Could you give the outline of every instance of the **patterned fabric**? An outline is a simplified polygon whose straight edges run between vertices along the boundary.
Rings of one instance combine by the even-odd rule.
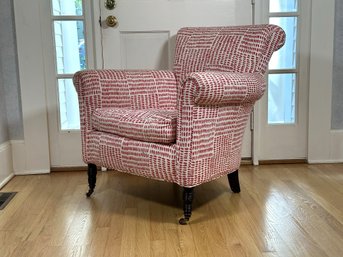
[[[265,88],[264,76],[257,73],[245,73],[201,72],[190,73],[186,82],[189,80],[193,82],[197,89],[194,93],[194,103],[198,105],[223,105],[245,103],[253,103],[263,95]]]
[[[151,109],[135,110],[124,108],[97,108],[92,116],[92,125],[94,130],[110,133],[129,138],[148,142],[163,143],[175,143],[176,137],[176,123],[177,111],[176,110]]]
[[[285,41],[285,33],[280,27],[273,25],[257,25],[253,26],[214,27],[192,28],[184,28],[179,31],[177,36],[174,66],[174,71],[178,80],[182,83],[191,72],[211,71],[260,73],[264,75],[272,53],[282,47]]]
[[[179,31],[177,36],[175,58],[173,71],[125,71],[103,70],[82,71],[75,74],[74,83],[79,97],[83,156],[85,162],[155,179],[172,182],[187,187],[192,187],[217,178],[238,169],[240,164],[242,140],[246,124],[255,101],[261,97],[265,90],[266,84],[263,76],[273,52],[277,50],[284,44],[285,34],[282,29],[274,25],[256,25],[250,26],[199,28],[184,28]],[[138,111],[132,119],[155,116],[154,110],[176,110],[176,142],[172,144],[163,144],[130,138],[126,135],[115,135],[112,130],[104,129],[107,118],[100,122],[97,118],[107,116],[108,108],[125,108],[125,110],[145,110],[142,114]],[[134,124],[135,130],[140,126]],[[95,127],[104,131],[97,131]]]
[[[169,109],[174,110],[176,107],[177,84],[173,72],[169,71],[127,71],[105,70],[87,70],[78,72],[74,75],[73,79],[76,90],[78,94],[80,113],[81,135],[83,159],[85,163],[93,163],[101,166],[99,151],[99,138],[91,133],[93,130],[91,124],[91,118],[94,111],[98,108],[129,108],[135,110],[152,108],[159,109]]]

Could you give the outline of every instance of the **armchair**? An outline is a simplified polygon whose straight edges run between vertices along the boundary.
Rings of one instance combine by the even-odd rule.
[[[89,189],[87,198],[93,193],[96,182],[97,165],[149,178],[175,183],[184,188],[183,198],[184,202],[184,217],[179,220],[180,224],[185,224],[189,221],[192,210],[193,188],[227,174],[231,190],[236,193],[240,192],[238,174],[241,158],[242,139],[246,124],[254,104],[264,93],[266,86],[264,75],[273,52],[282,47],[285,41],[285,33],[280,27],[273,25],[255,25],[250,26],[195,28],[182,28],[177,35],[174,64],[173,71],[157,71],[89,70],[77,72],[73,78],[75,87],[78,94],[80,111],[83,161],[88,164],[88,177]]]

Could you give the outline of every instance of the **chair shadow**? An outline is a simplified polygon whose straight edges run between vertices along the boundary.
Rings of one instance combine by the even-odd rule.
[[[150,206],[152,208],[156,208],[161,212],[173,212],[177,216],[181,217],[183,213],[183,206],[182,195],[183,191],[182,187],[176,184],[149,179],[128,174],[110,171],[106,175],[104,180],[100,180],[91,199],[93,208],[99,209],[106,212],[120,214],[124,214],[126,208],[136,208],[140,205]],[[231,197],[237,198],[240,194],[233,194],[229,187],[226,177],[224,177],[195,187],[194,192],[192,224],[207,220],[213,212],[209,213],[211,203],[218,200],[221,197],[228,198],[224,200],[229,202]],[[159,217],[154,215],[149,216],[150,221],[157,222],[161,221]],[[230,215],[230,213],[216,212],[216,218],[225,215]],[[142,216],[140,212],[137,212],[137,218],[142,219],[147,219],[146,215]],[[175,223],[173,219],[162,222]],[[194,213],[198,213],[196,219]]]

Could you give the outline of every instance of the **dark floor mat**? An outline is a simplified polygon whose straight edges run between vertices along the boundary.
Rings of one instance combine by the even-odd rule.
[[[18,192],[0,192],[0,210],[4,209],[6,206],[11,200],[15,195]]]

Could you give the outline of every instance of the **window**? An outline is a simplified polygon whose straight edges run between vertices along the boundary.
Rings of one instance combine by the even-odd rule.
[[[85,20],[84,22],[83,4],[82,0],[52,0],[52,17],[54,36],[55,49],[56,67],[56,82],[58,95],[60,126],[60,130],[71,130],[80,128],[79,111],[77,95],[72,82],[73,73],[87,68],[86,47],[84,28]]]
[[[277,25],[283,28],[286,33],[286,41],[284,46],[272,56],[272,58],[269,64],[268,85],[268,124],[294,124],[296,121],[296,108],[298,72],[297,50],[298,32],[298,0],[269,0],[269,23]]]

